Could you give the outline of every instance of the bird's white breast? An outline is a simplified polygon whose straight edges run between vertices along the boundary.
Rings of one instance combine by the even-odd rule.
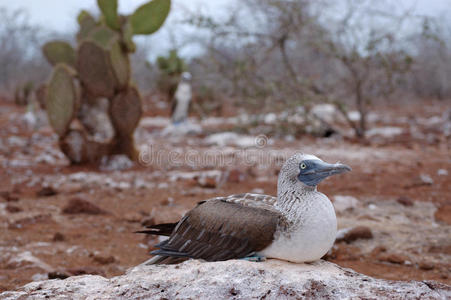
[[[308,201],[302,201],[299,206],[292,210],[287,217],[296,224],[288,233],[280,232],[276,233],[275,239],[270,246],[258,253],[269,258],[276,258],[299,263],[314,261],[319,259],[327,253],[335,241],[337,229],[337,224],[335,212],[332,203],[323,193],[315,192],[315,198]]]

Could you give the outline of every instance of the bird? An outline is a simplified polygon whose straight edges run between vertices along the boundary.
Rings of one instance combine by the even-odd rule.
[[[324,256],[332,247],[336,237],[337,223],[334,207],[328,197],[317,190],[317,185],[328,176],[351,171],[350,167],[341,163],[329,164],[311,154],[296,153],[285,161],[278,175],[277,196],[248,193],[213,198],[199,202],[177,222],[151,225],[146,230],[136,231],[140,233],[170,237],[154,246],[158,249],[151,252],[154,256],[144,264],[174,264],[190,259],[201,259],[205,261],[222,261],[232,259],[243,259],[251,261],[263,261],[267,258],[278,259],[296,263],[313,262]]]
[[[181,76],[180,84],[179,83],[175,92],[174,97],[172,104],[171,111],[171,118],[173,124],[179,124],[184,122],[187,118],[191,100],[192,96],[191,88],[191,84],[190,84],[192,76],[189,72],[183,72]]]

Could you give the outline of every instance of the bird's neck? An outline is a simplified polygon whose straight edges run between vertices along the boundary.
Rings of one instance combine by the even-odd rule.
[[[309,204],[309,199],[313,199],[315,194],[317,193],[316,186],[311,187],[305,185],[296,179],[295,180],[283,178],[279,178],[277,190],[277,201],[276,206],[283,214],[287,215],[291,215],[296,213],[299,209],[299,208]]]

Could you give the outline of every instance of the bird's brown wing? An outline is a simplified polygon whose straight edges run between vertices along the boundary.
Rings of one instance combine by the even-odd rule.
[[[254,252],[262,250],[273,241],[273,237],[282,215],[277,210],[248,206],[218,198],[201,202],[184,216],[177,224],[168,240],[164,241],[157,245],[158,250],[151,252],[163,258],[197,258],[209,261],[217,261],[244,257]],[[159,263],[166,262],[160,259]]]
[[[216,197],[205,201],[220,200],[232,203],[235,203],[255,208],[262,208],[277,211],[274,207],[275,202],[276,203],[277,199],[276,197],[262,194],[246,193],[241,194],[236,194],[225,197]],[[134,233],[143,233],[147,234],[154,235],[170,236],[174,230],[178,223],[179,222],[173,223],[168,223],[152,225],[146,226],[146,230],[137,231]]]

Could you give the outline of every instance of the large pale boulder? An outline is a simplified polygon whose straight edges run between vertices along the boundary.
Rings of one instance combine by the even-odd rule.
[[[198,299],[297,299],[301,298],[342,299],[451,299],[451,287],[440,283],[430,281],[416,282],[391,281],[372,278],[324,261],[319,261],[312,264],[293,264],[276,260],[270,260],[259,263],[238,260],[210,263],[193,260],[177,265],[138,266],[131,269],[124,275],[108,279],[100,276],[88,275],[73,277],[62,280],[49,280],[27,284],[19,290],[0,294],[0,299],[22,299],[26,298],[39,299]]]

